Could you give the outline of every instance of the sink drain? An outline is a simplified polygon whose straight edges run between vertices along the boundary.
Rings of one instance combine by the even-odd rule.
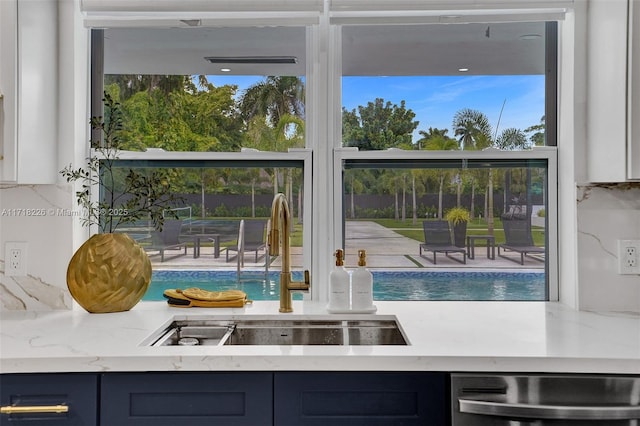
[[[196,338],[189,337],[187,338],[182,338],[178,340],[178,345],[187,346],[195,346],[200,344],[199,340]]]

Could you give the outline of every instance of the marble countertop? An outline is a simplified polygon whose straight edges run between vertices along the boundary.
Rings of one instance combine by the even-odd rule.
[[[396,316],[410,344],[406,346],[177,346],[151,347],[143,345],[155,332],[176,318],[211,316],[221,317],[248,316],[260,317],[271,316],[283,317],[328,315],[324,305],[305,301],[294,302],[294,314],[278,314],[278,302],[264,302],[233,309],[173,308],[162,302],[141,302],[129,312],[106,314],[89,314],[79,308],[69,311],[27,312],[1,312],[0,317],[0,373],[143,371],[280,371],[291,370],[450,371],[550,372],[640,374],[640,315],[575,311],[558,303],[526,302],[376,302],[378,309],[376,316]]]

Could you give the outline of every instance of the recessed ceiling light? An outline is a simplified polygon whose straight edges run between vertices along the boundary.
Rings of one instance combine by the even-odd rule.
[[[539,34],[524,34],[519,37],[521,41],[522,40],[536,40],[541,38],[543,37]]]
[[[461,72],[468,72],[469,70],[469,68],[466,68],[462,67],[464,68],[459,68],[458,71]]]
[[[232,70],[229,68],[221,68],[220,71],[223,72],[229,72]]]

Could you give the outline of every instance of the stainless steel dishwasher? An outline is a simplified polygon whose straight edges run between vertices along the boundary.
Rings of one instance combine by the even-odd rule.
[[[451,382],[452,426],[530,426],[534,425],[573,426],[640,426],[640,376],[570,375],[541,374],[537,375],[521,374],[451,374]]]

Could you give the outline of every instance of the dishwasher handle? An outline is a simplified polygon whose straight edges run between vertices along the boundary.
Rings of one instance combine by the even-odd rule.
[[[570,406],[537,404],[515,403],[506,403],[478,400],[458,398],[460,413],[465,413],[490,416],[525,418],[530,419],[569,420],[590,420],[594,421],[609,420],[625,420],[640,419],[640,406],[632,406],[628,405],[616,406]]]

